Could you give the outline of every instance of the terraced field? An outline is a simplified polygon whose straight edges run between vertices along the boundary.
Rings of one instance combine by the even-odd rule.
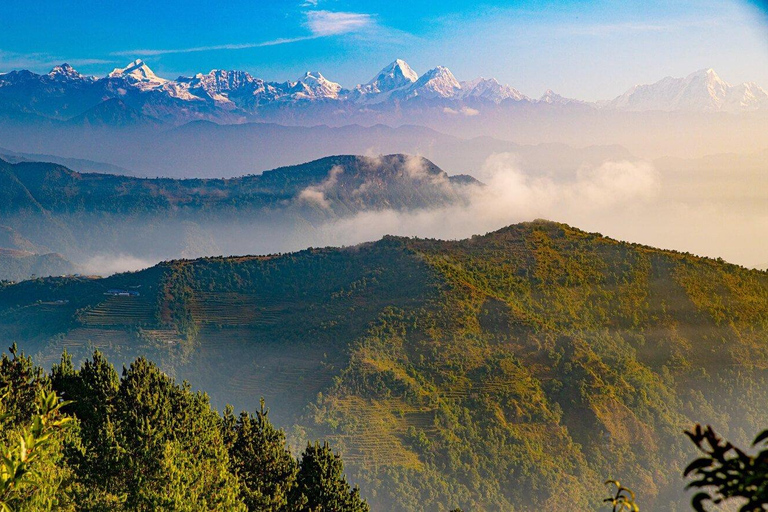
[[[252,410],[257,406],[261,397],[265,398],[277,422],[286,424],[322,391],[331,385],[333,377],[341,366],[339,361],[319,348],[306,344],[293,344],[287,346],[279,340],[267,340],[259,329],[248,326],[224,327],[205,325],[197,333],[194,359],[191,363],[197,370],[198,374],[193,383],[203,389],[216,390],[211,393],[211,398],[218,409],[230,402],[238,408]],[[218,384],[208,387],[208,382]]]
[[[46,368],[60,360],[62,354],[65,350],[77,360],[90,356],[93,350],[107,351],[119,347],[129,347],[137,343],[136,335],[127,331],[115,328],[93,327],[79,327],[71,330],[61,337],[53,340],[37,356],[41,364]]]
[[[347,397],[342,399],[333,400],[333,408],[348,418],[354,418],[354,423],[345,423],[343,427],[345,433],[328,436],[333,444],[338,446],[343,458],[351,464],[360,466],[372,464],[379,465],[390,465],[417,469],[421,469],[423,464],[416,454],[407,447],[407,435],[411,427],[422,432],[429,437],[437,432],[434,422],[435,410],[418,409],[407,406],[398,400],[367,400],[356,397]]]
[[[151,342],[168,345],[175,345],[183,341],[183,336],[176,329],[141,329],[139,332],[139,336]]]
[[[206,324],[222,326],[250,326],[255,327],[273,325],[279,320],[281,314],[291,305],[287,302],[269,301],[256,295],[225,292],[196,292],[190,304],[193,320],[199,324]]]
[[[119,296],[108,296],[105,300],[93,308],[83,312],[80,317],[81,324],[88,326],[127,326],[150,325],[156,323],[155,314],[155,306],[151,298],[146,296],[133,297]]]

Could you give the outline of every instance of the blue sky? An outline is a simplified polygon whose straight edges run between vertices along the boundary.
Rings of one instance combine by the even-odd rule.
[[[634,84],[654,81],[668,75],[681,76],[698,69],[712,67],[728,82],[755,81],[768,88],[768,24],[758,1],[750,3],[742,0],[664,1],[494,1],[422,0],[396,1],[294,0],[205,2],[198,0],[133,0],[120,3],[91,0],[2,0],[0,8],[0,71],[22,68],[42,72],[65,60],[83,72],[101,75],[140,56],[160,75],[170,78],[216,68],[243,69],[268,80],[294,79],[307,70],[317,70],[348,87],[369,80],[379,69],[396,58],[404,58],[419,74],[439,64],[449,67],[460,80],[490,75],[536,97],[549,87],[564,95],[590,99],[612,98]]]

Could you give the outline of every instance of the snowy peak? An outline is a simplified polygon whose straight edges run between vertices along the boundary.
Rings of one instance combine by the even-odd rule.
[[[253,77],[247,72],[243,71],[211,70],[208,74],[199,73],[192,77],[179,77],[175,82],[185,84],[191,89],[198,89],[206,93],[211,96],[239,91],[251,87],[254,83],[260,81]]]
[[[137,59],[124,68],[115,68],[107,77],[114,78],[121,77],[130,79],[134,81],[158,84],[166,83],[168,80],[158,77],[141,59]]]
[[[400,59],[396,60],[381,70],[367,85],[372,86],[379,92],[385,92],[410,85],[418,80],[418,74],[404,61]]]
[[[79,79],[84,77],[71,66],[66,63],[62,64],[54,67],[48,74],[49,77],[56,79]]]
[[[746,111],[751,111],[768,108],[768,92],[753,82],[748,82],[732,86],[729,90],[728,94],[724,100],[721,109],[729,112]]]
[[[487,79],[482,77],[468,82],[461,82],[462,98],[475,98],[493,102],[498,104],[505,100],[510,99],[517,101],[527,100],[528,98],[516,89],[507,85],[503,85],[497,80],[493,78]]]
[[[407,97],[442,98],[451,98],[457,96],[462,89],[461,85],[449,69],[443,66],[440,66],[428,71],[417,80],[410,89]]]
[[[764,90],[752,83],[732,85],[721,79],[712,68],[696,71],[683,78],[667,77],[653,84],[635,86],[608,104],[611,107],[623,110],[638,111],[649,110],[672,111],[684,110],[689,111],[712,112],[720,111],[737,112],[768,107],[768,95]]]
[[[553,105],[583,104],[587,103],[582,100],[572,99],[574,98],[568,98],[556,93],[552,89],[548,89],[539,99],[538,102]]]
[[[254,82],[256,80],[247,72],[243,71],[213,70],[206,74],[198,73],[189,83],[196,85],[203,85],[213,91],[219,93],[237,90]]]
[[[293,94],[296,99],[318,99],[322,98],[337,99],[343,88],[340,84],[327,80],[320,72],[314,71],[307,71],[292,87]]]
[[[547,105],[630,111],[741,112],[768,111],[768,92],[754,83],[729,84],[712,69],[702,69],[681,78],[667,77],[653,84],[637,85],[615,99],[596,103],[566,98],[548,89],[538,100],[526,97],[520,91],[493,78],[480,78],[460,83],[448,68],[439,66],[419,76],[403,59],[396,59],[382,69],[368,82],[348,90],[317,71],[308,71],[295,81],[276,82],[263,80],[245,71],[215,69],[208,72],[169,80],[157,76],[142,59],[138,59],[121,68],[116,68],[106,77],[83,76],[68,64],[62,64],[43,75],[24,70],[0,74],[0,109],[22,105],[25,112],[39,112],[41,116],[59,119],[70,118],[84,102],[88,108],[100,107],[89,114],[87,122],[130,123],[133,116],[120,103],[97,103],[117,98],[142,115],[174,123],[197,119],[238,122],[270,116],[269,106],[278,106],[276,113],[295,109],[297,117],[327,112],[357,120],[369,115],[385,120],[388,115],[403,115],[411,105],[418,112],[432,111],[439,116],[474,116],[497,109],[501,112],[517,104],[546,109]],[[303,112],[314,101],[318,106]]]

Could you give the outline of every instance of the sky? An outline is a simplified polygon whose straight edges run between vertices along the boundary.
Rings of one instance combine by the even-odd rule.
[[[159,75],[169,78],[217,69],[241,69],[268,80],[296,79],[307,70],[319,71],[348,88],[371,79],[377,71],[396,58],[403,58],[420,74],[438,65],[448,66],[461,81],[481,76],[494,77],[536,98],[550,88],[563,95],[590,100],[613,98],[635,84],[654,82],[666,76],[684,76],[699,69],[713,67],[724,80],[733,83],[753,81],[768,88],[768,20],[765,2],[738,0],[553,1],[365,0],[230,0],[224,3],[196,0],[133,0],[119,3],[94,0],[2,0],[0,8],[0,72],[23,68],[45,73],[54,65],[67,61],[83,73],[101,75],[140,57]]]

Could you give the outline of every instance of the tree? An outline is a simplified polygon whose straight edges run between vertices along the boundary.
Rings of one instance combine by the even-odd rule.
[[[99,351],[94,351],[92,359],[84,362],[79,370],[74,369],[70,355],[64,351],[60,364],[53,366],[50,379],[53,387],[62,397],[70,402],[65,408],[66,412],[73,414],[79,421],[79,442],[71,444],[66,449],[68,463],[77,469],[79,483],[78,502],[97,509],[101,507],[114,508],[123,501],[124,481],[121,477],[124,452],[118,443],[114,422],[114,403],[120,384],[118,373]]]
[[[223,421],[223,436],[229,451],[231,471],[240,479],[240,495],[250,511],[261,511],[265,512],[300,509],[302,503],[292,503],[289,508],[289,493],[296,483],[297,463],[286,447],[285,435],[283,431],[275,428],[269,420],[267,411],[262,398],[260,411],[253,415],[243,412],[236,419],[230,406],[225,411]]]
[[[63,443],[69,430],[73,425],[72,418],[62,415],[61,408],[65,403],[60,401],[54,392],[42,389],[31,404],[20,403],[10,398],[14,396],[13,390],[6,387],[0,390],[0,512],[33,512],[55,510],[72,510],[68,495],[62,488],[70,476],[70,471],[61,464]],[[35,410],[28,419],[23,416],[31,405]],[[0,371],[3,377],[9,377],[1,371],[7,370],[7,366]],[[20,365],[27,368],[28,360]],[[12,351],[15,360],[16,353]]]
[[[691,475],[697,479],[688,484],[687,488],[708,489],[693,496],[692,505],[697,512],[705,512],[704,503],[708,501],[718,504],[737,497],[747,501],[739,508],[740,512],[762,512],[768,509],[768,430],[763,431],[755,439],[753,446],[762,444],[766,447],[755,456],[750,456],[737,447],[719,437],[710,426],[703,427],[697,424],[694,429],[685,433],[705,455],[691,462],[684,472],[685,477]]]
[[[238,491],[237,478],[229,472],[229,458],[221,433],[221,418],[210,407],[207,396],[192,392],[187,384],[180,386],[146,359],[139,358],[125,370],[121,379],[102,355],[96,352],[91,360],[85,362],[79,370],[75,370],[66,354],[52,372],[52,382],[66,397],[76,401],[69,406],[81,423],[81,446],[71,446],[67,453],[67,462],[76,470],[78,482],[78,501],[82,510],[170,510],[185,511],[208,510],[244,510]]]
[[[229,472],[229,458],[220,433],[220,417],[211,409],[207,395],[192,392],[186,382],[180,387],[153,364],[140,357],[124,371],[115,402],[116,437],[120,446],[126,453],[123,471],[126,475],[127,508],[131,510],[240,510],[244,508],[238,498],[237,480]]]
[[[343,473],[343,464],[339,456],[333,453],[327,442],[322,445],[317,443],[308,445],[302,455],[297,478],[297,485],[294,489],[293,502],[299,501],[302,495],[306,500],[306,504],[300,510],[308,512],[369,512],[369,507],[366,501],[361,498],[358,487],[351,488]]]
[[[39,394],[45,387],[42,370],[34,366],[31,359],[19,353],[15,343],[9,348],[10,357],[4,353],[0,359],[0,390],[4,391],[4,402],[6,410],[11,416],[6,419],[10,422],[10,426],[14,426],[27,423],[37,411]]]

